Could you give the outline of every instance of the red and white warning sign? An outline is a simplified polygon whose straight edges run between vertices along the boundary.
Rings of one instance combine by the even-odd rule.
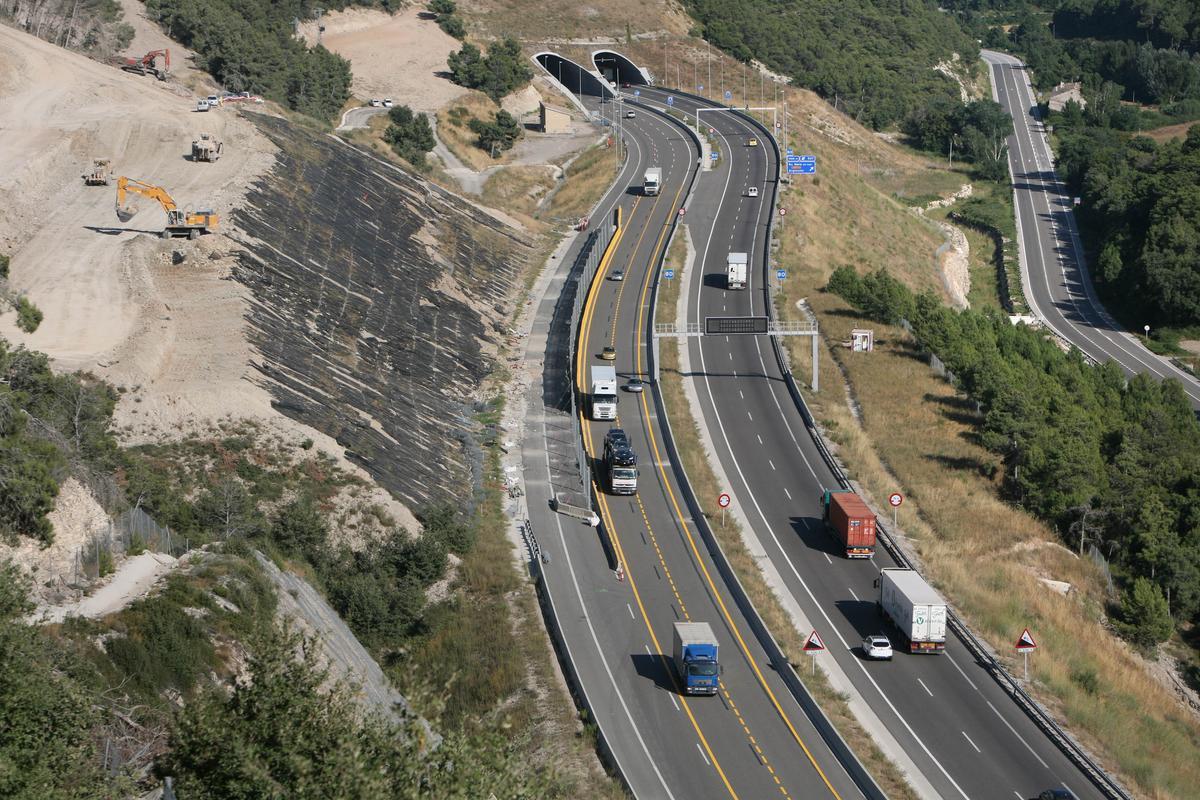
[[[1026,628],[1016,643],[1015,647],[1019,651],[1031,651],[1037,648],[1037,645],[1028,628]]]
[[[807,653],[814,653],[826,650],[826,648],[818,634],[814,629],[806,641],[803,650]]]

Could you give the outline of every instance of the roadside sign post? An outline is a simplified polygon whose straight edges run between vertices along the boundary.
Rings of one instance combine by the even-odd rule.
[[[898,529],[898,507],[902,504],[904,499],[902,494],[896,492],[889,495],[889,503],[893,509],[893,525],[894,529]]]
[[[812,665],[812,675],[815,676],[815,655],[826,650],[826,648],[815,628],[810,634],[803,648],[804,652],[810,656]]]
[[[1025,628],[1015,646],[1017,651],[1023,654],[1024,660],[1024,672],[1025,680],[1027,683],[1029,679],[1028,666],[1028,661],[1029,653],[1038,647],[1028,628]]]
[[[674,269],[664,269],[664,278],[667,280],[672,280],[674,277]]]
[[[721,525],[723,529],[725,525],[725,509],[730,506],[731,500],[730,494],[725,493],[721,493],[718,499],[718,504],[721,509]]]
[[[781,291],[783,281],[787,278],[787,273],[785,269],[776,269],[776,276],[778,284],[778,290]]]

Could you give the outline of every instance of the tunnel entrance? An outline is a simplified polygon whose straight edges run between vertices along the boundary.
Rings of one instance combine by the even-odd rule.
[[[569,91],[581,97],[592,97],[607,99],[614,95],[611,89],[593,74],[578,63],[552,52],[544,52],[534,55],[535,60],[553,77]]]
[[[627,86],[642,86],[649,85],[646,75],[636,64],[622,54],[614,51],[600,50],[593,53],[592,58],[597,70],[607,79],[620,87]]]

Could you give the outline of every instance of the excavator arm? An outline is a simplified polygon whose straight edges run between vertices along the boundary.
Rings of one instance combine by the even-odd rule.
[[[156,200],[169,215],[178,209],[171,196],[162,188],[122,176],[117,182],[116,215],[123,222],[129,221],[137,211],[126,205],[127,193],[135,193]]]

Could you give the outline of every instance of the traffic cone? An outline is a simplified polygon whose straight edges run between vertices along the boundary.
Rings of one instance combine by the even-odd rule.
[[[619,562],[615,573],[618,581],[623,583],[624,579],[624,574],[623,565]]]

